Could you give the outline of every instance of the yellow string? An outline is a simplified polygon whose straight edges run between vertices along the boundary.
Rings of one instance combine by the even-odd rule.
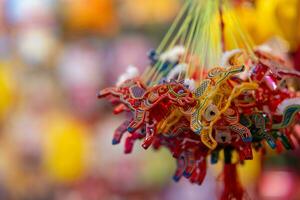
[[[219,12],[220,5],[222,7],[226,33],[229,33],[229,37],[225,37],[225,40],[230,40],[235,48],[244,48],[251,58],[256,59],[253,49],[254,45],[249,35],[243,28],[238,18],[234,12],[228,0],[219,1],[207,0],[186,0],[180,12],[161,43],[157,49],[157,53],[160,54],[171,49],[180,44],[184,46],[185,52],[180,61],[180,63],[188,64],[184,78],[180,72],[178,79],[186,78],[191,78],[197,70],[200,74],[200,78],[195,82],[200,83],[204,76],[204,70],[212,68],[219,64],[221,58],[222,52],[221,30]],[[165,74],[167,72],[171,70],[173,66],[169,65],[163,73],[162,70],[164,64],[162,61],[158,61],[154,66],[147,69],[142,76],[142,79],[151,86],[157,84]]]

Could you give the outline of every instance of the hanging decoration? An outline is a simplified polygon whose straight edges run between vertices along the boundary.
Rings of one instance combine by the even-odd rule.
[[[253,150],[264,152],[268,146],[279,151],[283,149],[292,150],[297,142],[294,136],[293,128],[299,121],[300,97],[293,85],[285,81],[291,78],[300,79],[300,73],[286,69],[284,60],[260,49],[254,47],[249,36],[242,28],[228,1],[218,1],[186,0],[181,11],[159,47],[149,52],[150,65],[144,73],[140,75],[132,66],[126,73],[121,76],[117,85],[100,91],[99,98],[107,98],[114,106],[114,114],[125,113],[127,118],[115,131],[112,143],[117,145],[125,135],[125,153],[130,153],[136,140],[142,140],[142,147],[146,149],[151,146],[155,149],[162,147],[168,148],[177,162],[177,167],[173,179],[178,182],[182,177],[188,178],[191,183],[202,184],[206,176],[208,157],[213,165],[221,160],[220,154],[224,153],[224,169],[223,173],[224,189],[221,200],[248,198],[239,180],[236,166],[244,161],[253,159]],[[238,158],[234,160],[233,153],[238,153]],[[229,48],[227,41],[232,45]]]

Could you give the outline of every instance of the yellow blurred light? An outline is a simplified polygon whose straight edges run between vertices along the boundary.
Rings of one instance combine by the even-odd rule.
[[[64,0],[63,3],[64,16],[65,18],[67,27],[72,31],[85,31],[100,32],[106,34],[110,34],[114,33],[117,29],[117,20],[115,8],[114,4],[112,0]]]
[[[15,84],[13,79],[11,78],[13,77],[10,70],[9,64],[5,63],[0,63],[0,89],[1,93],[0,104],[0,120],[4,118],[8,110],[12,104],[14,96],[14,86]]]
[[[255,44],[260,44],[265,42],[271,38],[275,36],[280,36],[288,41],[290,45],[291,50],[295,50],[298,46],[300,42],[300,1],[296,0],[256,0],[254,8],[250,6],[246,7],[237,7],[236,10],[238,16],[240,20],[243,25],[247,30],[254,40]]]
[[[124,16],[128,21],[138,25],[145,24],[162,23],[171,20],[177,13],[180,7],[180,5],[179,1],[175,0],[124,0],[123,3],[122,1],[123,5]]]
[[[77,122],[61,116],[53,119],[48,120],[48,127],[47,132],[45,135],[45,165],[46,169],[51,176],[55,179],[59,181],[72,181],[80,177],[84,171],[85,167],[85,159],[87,144],[87,137],[85,128]]]

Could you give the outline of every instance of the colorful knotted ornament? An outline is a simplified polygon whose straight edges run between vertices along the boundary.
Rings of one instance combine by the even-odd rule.
[[[299,121],[300,97],[293,85],[289,85],[285,80],[291,77],[300,79],[300,73],[286,70],[284,61],[270,54],[258,49],[254,50],[247,34],[240,29],[228,2],[212,1],[188,0],[159,48],[149,54],[151,65],[140,77],[129,73],[123,76],[129,78],[116,86],[102,90],[99,94],[99,98],[107,97],[115,106],[114,113],[126,113],[127,119],[116,129],[113,139],[113,144],[119,144],[123,135],[128,132],[125,144],[125,153],[131,153],[135,140],[143,140],[142,147],[146,149],[152,145],[155,149],[166,146],[177,161],[177,169],[173,177],[174,181],[179,181],[181,177],[185,177],[193,183],[202,184],[206,175],[208,156],[211,156],[211,163],[218,163],[220,152],[224,152],[224,192],[220,199],[242,199],[246,198],[244,190],[239,181],[236,166],[244,161],[253,159],[252,149],[264,151],[267,145],[274,149],[293,149],[295,145],[292,139],[294,125]],[[223,33],[231,29],[234,40],[239,40],[239,49],[226,51],[226,38]],[[238,153],[238,161],[234,162],[232,158],[233,151]]]

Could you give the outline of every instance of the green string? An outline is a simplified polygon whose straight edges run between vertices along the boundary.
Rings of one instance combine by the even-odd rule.
[[[252,58],[256,58],[253,49],[253,43],[249,35],[243,28],[239,20],[233,11],[228,0],[186,0],[180,12],[156,51],[160,54],[172,49],[177,45],[181,45],[185,48],[185,52],[180,61],[180,64],[186,64],[187,66],[186,72],[184,77],[182,76],[181,71],[178,77],[179,80],[183,78],[191,78],[197,70],[200,74],[200,79],[196,80],[198,84],[203,78],[205,68],[207,70],[220,64],[220,60],[223,52],[222,43],[222,34],[220,14],[219,10],[221,7],[224,16],[226,15],[226,20],[224,19],[225,26],[223,31],[230,34],[225,39],[225,40],[229,39],[235,48],[243,47]],[[162,61],[158,61],[153,67],[146,70],[143,75],[145,82],[152,86],[158,84],[162,77],[166,76],[171,71],[173,67],[171,64],[162,71],[164,64]],[[225,21],[229,19],[228,23]]]

